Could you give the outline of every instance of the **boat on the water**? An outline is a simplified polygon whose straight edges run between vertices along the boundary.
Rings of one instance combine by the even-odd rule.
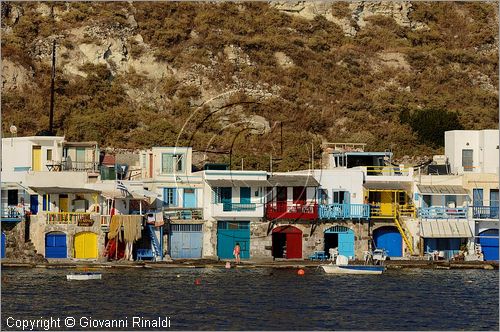
[[[102,274],[97,272],[85,272],[81,273],[76,273],[68,274],[67,276],[67,280],[93,280],[100,279],[102,278]]]
[[[332,250],[330,254],[332,261],[330,264],[321,265],[324,271],[329,274],[381,274],[385,271],[385,267],[380,265],[350,265],[347,257],[342,255],[338,255],[338,251]]]

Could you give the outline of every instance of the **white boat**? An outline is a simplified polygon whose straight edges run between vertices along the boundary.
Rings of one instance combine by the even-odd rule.
[[[67,276],[67,280],[90,280],[101,279],[102,275],[101,273],[95,272],[85,272],[81,273],[77,273],[69,274]]]
[[[330,254],[332,258],[332,262],[329,264],[321,265],[324,271],[329,274],[371,274],[369,275],[378,274],[382,274],[385,270],[385,266],[375,265],[349,265],[347,257],[342,255],[338,255],[334,249]]]

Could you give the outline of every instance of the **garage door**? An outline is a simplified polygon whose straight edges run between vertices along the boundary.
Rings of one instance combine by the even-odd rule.
[[[385,249],[390,257],[402,257],[402,238],[399,232],[396,227],[389,226],[387,227],[383,227],[376,229],[373,233],[373,237],[375,244],[376,248],[381,249]]]
[[[90,232],[83,232],[75,235],[74,242],[75,258],[84,259],[93,259],[97,258],[97,234]]]
[[[45,258],[67,258],[67,247],[66,234],[57,232],[46,233],[45,242]]]
[[[333,226],[325,231],[325,254],[329,255],[329,249],[337,246],[339,254],[350,258],[354,258],[355,244],[355,238],[354,231],[347,227],[343,226]]]
[[[272,232],[273,234],[272,238],[273,252],[273,256],[277,258],[297,259],[302,258],[302,231],[294,226],[287,225],[274,228]],[[284,243],[280,238],[285,239]],[[283,248],[275,248],[278,246]],[[283,253],[284,250],[286,254]]]
[[[202,258],[202,224],[171,224],[170,241],[170,254],[171,258]]]
[[[218,223],[217,248],[217,254],[220,259],[230,259],[234,258],[233,253],[234,246],[239,243],[241,249],[240,256],[241,259],[246,259],[250,258],[250,235],[249,222],[242,222],[220,221]]]
[[[484,260],[499,260],[499,233],[498,229],[490,229],[485,231],[484,231],[479,234],[479,241],[484,256]]]

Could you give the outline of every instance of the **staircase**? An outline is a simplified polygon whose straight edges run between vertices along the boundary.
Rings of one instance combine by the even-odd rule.
[[[151,243],[154,255],[155,255],[155,260],[157,260],[161,259],[161,254],[160,245],[155,233],[155,228],[153,225],[149,224],[147,225],[149,232],[149,236],[151,240]]]
[[[402,236],[405,243],[410,252],[411,256],[412,255],[414,254],[413,245],[413,238],[410,232],[406,228],[402,218],[401,215],[399,208],[397,208],[396,211],[396,215],[394,219],[395,224],[398,229],[398,230]]]

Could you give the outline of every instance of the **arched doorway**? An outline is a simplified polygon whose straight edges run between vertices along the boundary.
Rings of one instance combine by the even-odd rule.
[[[373,231],[373,238],[375,245],[377,249],[385,249],[389,257],[400,257],[403,255],[402,246],[402,237],[397,228],[393,226],[385,226],[378,228]]]
[[[67,258],[67,241],[66,234],[61,232],[50,232],[45,234],[45,258]]]
[[[334,248],[338,248],[339,254],[350,258],[354,258],[355,254],[355,238],[354,231],[347,227],[343,226],[333,226],[324,231],[324,249],[327,256],[329,255],[329,249]]]
[[[273,229],[272,234],[272,250],[274,258],[278,258],[297,259],[302,258],[302,231],[296,227],[289,225],[284,226],[280,226]]]
[[[499,229],[489,229],[479,233],[478,241],[481,246],[482,251],[484,256],[484,260],[499,260]]]
[[[97,234],[90,232],[82,232],[75,235],[74,240],[74,254],[75,258],[84,259],[96,259],[98,255],[97,254],[98,250],[97,249]]]

